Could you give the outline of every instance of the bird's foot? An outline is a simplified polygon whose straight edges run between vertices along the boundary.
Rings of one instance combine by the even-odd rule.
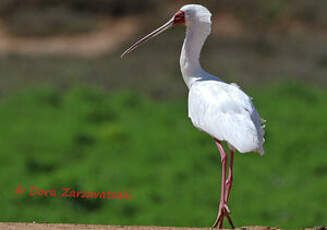
[[[226,217],[227,218],[229,223],[233,229],[235,228],[231,219],[230,214],[231,213],[229,207],[228,208],[227,204],[222,204],[224,205],[220,205],[218,215],[214,224],[212,227],[212,229],[216,228],[221,229],[223,225],[224,217]]]

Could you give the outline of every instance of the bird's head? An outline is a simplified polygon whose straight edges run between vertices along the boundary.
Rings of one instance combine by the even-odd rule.
[[[197,4],[187,4],[189,5],[185,5],[176,13],[174,15],[169,21],[146,36],[135,43],[122,54],[121,57],[122,58],[127,54],[131,52],[144,43],[152,38],[153,38],[170,28],[176,25],[180,24],[184,24],[188,27],[194,25],[199,25],[203,23],[207,24],[211,24],[211,14],[209,10],[205,7],[201,5]]]
[[[184,24],[187,26],[189,26],[197,24],[206,23],[211,24],[211,17],[212,15],[209,10],[205,7],[201,5],[197,4],[190,4],[183,6],[180,10],[174,17],[177,22],[180,17],[179,15],[183,15],[184,20],[183,24]]]

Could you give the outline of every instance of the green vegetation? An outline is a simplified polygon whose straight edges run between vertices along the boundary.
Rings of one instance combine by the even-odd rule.
[[[220,167],[217,148],[209,136],[195,129],[187,117],[186,89],[180,77],[178,66],[178,55],[185,32],[183,27],[178,27],[139,49],[136,54],[130,55],[124,62],[119,59],[120,53],[135,39],[159,24],[179,7],[175,1],[83,0],[1,0],[0,5],[0,22],[9,33],[19,36],[51,36],[61,34],[75,34],[90,32],[103,20],[119,20],[121,16],[140,14],[146,24],[134,37],[110,54],[91,59],[77,57],[49,56],[37,56],[27,57],[12,53],[0,56],[0,198],[0,221],[24,221],[133,225],[211,226],[216,216],[220,184]],[[227,37],[220,33],[210,37],[204,49],[202,58],[205,69],[222,77],[228,82],[236,82],[246,88],[253,87],[249,92],[254,98],[261,115],[267,120],[265,154],[262,158],[258,154],[236,155],[235,164],[235,179],[230,202],[233,219],[237,226],[248,225],[260,225],[279,226],[283,228],[298,228],[326,225],[327,179],[326,137],[327,133],[327,88],[319,88],[313,85],[326,85],[327,58],[326,40],[322,32],[291,35],[265,33],[269,28],[294,26],[322,30],[327,26],[327,0],[278,0],[272,1],[252,0],[202,1],[216,16],[222,13],[231,14],[240,19],[251,36]],[[110,200],[74,198],[61,198],[62,188],[69,188],[77,191],[112,192],[134,191],[131,200]],[[46,190],[57,190],[57,197],[28,196],[31,185]],[[28,190],[23,194],[16,195],[14,191],[17,186],[23,186]],[[309,85],[291,83],[304,82]]]
[[[159,101],[127,91],[105,93],[92,89],[80,87],[64,91],[59,91],[47,86],[9,94],[0,98],[0,160],[1,164],[0,173],[1,200],[0,211],[1,221],[21,221],[145,225],[210,226],[216,216],[219,193],[220,169],[215,144],[207,135],[195,129],[187,117],[186,99]],[[233,218],[237,226],[248,225],[269,225],[290,228],[306,227],[326,224],[327,182],[326,138],[327,134],[327,94],[325,90],[291,83],[285,83],[250,91],[261,114],[267,121],[265,150],[267,154],[262,157],[256,154],[241,155],[237,153],[235,160],[235,180],[230,202]],[[73,199],[56,197],[31,197],[26,194],[15,195],[14,190],[19,185],[28,189],[33,186],[45,189],[55,189],[59,192],[62,187],[98,192],[109,190],[117,192],[133,190],[132,200]]]

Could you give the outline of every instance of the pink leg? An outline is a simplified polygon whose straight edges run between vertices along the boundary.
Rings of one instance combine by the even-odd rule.
[[[219,207],[219,212],[218,216],[221,216],[223,212],[225,201],[224,203],[225,196],[226,174],[227,156],[220,142],[218,141],[216,141],[216,143],[218,147],[221,157],[222,169],[221,189],[221,197]],[[222,228],[224,218],[222,218],[221,222],[220,222],[218,227],[221,228]]]
[[[227,217],[230,224],[231,224],[232,228],[234,228],[234,226],[231,219],[229,215],[230,211],[227,205],[227,201],[225,197],[228,197],[228,193],[230,192],[230,189],[226,181],[226,173],[227,159],[227,155],[224,150],[223,146],[221,145],[220,141],[216,140],[215,140],[219,151],[221,156],[222,169],[222,173],[221,192],[221,196],[218,215],[214,224],[211,228],[216,228],[218,225],[218,228],[222,228],[225,215]],[[227,192],[226,189],[226,184],[227,186]],[[229,176],[229,178],[231,174],[230,172]],[[230,171],[231,173],[231,169],[230,167]]]
[[[233,180],[233,165],[234,151],[232,148],[230,151],[230,158],[229,173],[228,178],[226,182],[226,187],[227,185],[225,196],[225,202],[227,203],[228,201],[231,189]]]

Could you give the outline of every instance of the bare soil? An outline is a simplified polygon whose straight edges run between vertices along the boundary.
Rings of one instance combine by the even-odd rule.
[[[71,224],[59,224],[37,223],[0,223],[0,230],[8,230],[6,229],[15,230],[68,230],[72,229],[73,230],[77,229],[86,230],[144,230],[206,230],[211,228],[200,228],[178,227],[169,227],[147,226],[117,226],[95,225]],[[237,229],[244,230],[277,230],[281,228],[274,227],[252,226],[245,227],[241,227]],[[311,230],[327,230],[327,227],[315,227]],[[310,230],[310,228],[305,229]]]
[[[133,35],[139,27],[140,19],[133,17],[126,17],[119,20],[110,21],[106,20],[101,21],[95,30],[86,34],[75,36],[58,36],[46,38],[29,37],[27,38],[12,36],[6,32],[4,24],[0,22],[0,55],[4,55],[12,53],[15,53],[27,55],[62,55],[81,56],[90,57],[104,54],[113,50],[122,43],[129,39],[131,35]]]
[[[200,230],[211,229],[209,228],[199,228],[177,227],[168,227],[146,226],[114,226],[96,225],[92,225],[70,224],[50,224],[42,223],[44,224],[34,223],[0,223],[0,230],[10,229],[11,230],[63,230],[78,229],[87,230],[91,229],[104,230],[150,230],[154,229],[155,230]],[[268,229],[271,230],[280,229],[278,228],[263,227],[255,226],[249,227],[243,227],[239,229],[260,230],[264,230]]]
[[[78,35],[66,35],[43,38],[37,37],[16,37],[7,33],[5,28],[5,24],[0,22],[0,55],[7,55],[13,53],[28,55],[32,56],[39,55],[63,55],[91,57],[100,56],[113,51],[136,34],[138,29],[139,30],[147,24],[145,20],[138,16],[130,17],[132,16],[114,20],[104,19],[99,22],[96,29],[89,33]],[[213,17],[213,36],[223,36],[233,38],[237,38],[242,36],[246,36],[253,33],[248,30],[249,28],[233,15],[228,13],[222,13]],[[314,28],[295,21],[285,22],[275,26],[273,30],[286,32],[292,34],[325,34],[321,28]]]

